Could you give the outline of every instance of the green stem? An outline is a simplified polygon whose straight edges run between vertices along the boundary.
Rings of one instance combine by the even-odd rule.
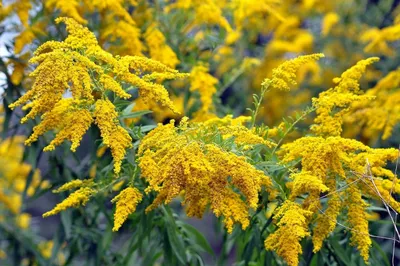
[[[275,154],[276,151],[282,143],[286,136],[292,131],[296,124],[300,122],[302,120],[309,114],[314,111],[315,111],[315,107],[313,107],[303,112],[301,116],[293,123],[291,125],[284,133],[282,137],[277,144],[272,152],[272,154]]]
[[[256,118],[259,112],[261,104],[263,100],[265,94],[268,90],[269,87],[271,83],[270,80],[267,80],[266,82],[262,84],[261,93],[259,98],[255,100],[254,105],[255,105],[255,109],[252,116],[251,127],[249,128],[253,128],[255,126]]]

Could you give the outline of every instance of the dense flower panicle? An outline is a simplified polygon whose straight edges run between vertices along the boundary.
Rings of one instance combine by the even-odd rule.
[[[255,0],[240,0],[236,1],[232,1],[229,6],[233,10],[233,14],[234,22],[236,29],[239,32],[244,29],[256,28],[258,30],[262,29],[260,21],[265,21],[265,16],[272,17],[277,20],[281,22],[285,20],[279,12],[277,7],[280,5],[279,1],[271,0],[263,0],[259,1]],[[269,25],[274,23],[265,23],[264,26]]]
[[[57,189],[53,190],[53,193],[58,193],[74,189],[83,187],[90,186],[93,184],[93,180],[91,179],[85,180],[75,179],[77,180],[73,180],[64,184],[60,187]]]
[[[87,22],[88,21],[84,19],[79,12],[79,1],[75,0],[46,0],[45,3],[45,8],[51,10],[59,10],[62,16],[63,15],[67,15],[72,18],[76,20],[79,23],[86,24]]]
[[[232,232],[234,223],[240,223],[244,229],[249,225],[248,214],[248,208],[257,208],[258,200],[258,193],[264,184],[270,191],[272,186],[271,180],[260,171],[246,161],[245,157],[237,155],[219,146],[213,139],[218,132],[217,123],[208,126],[202,123],[187,123],[185,118],[178,128],[173,125],[173,121],[167,125],[160,125],[146,136],[142,141],[139,147],[140,160],[139,164],[143,177],[150,183],[145,192],[155,191],[159,193],[156,198],[146,211],[156,208],[159,204],[171,202],[178,195],[183,195],[183,203],[186,207],[186,213],[190,216],[201,217],[208,205],[217,216],[224,215],[224,222],[228,232]],[[239,190],[240,194],[231,190],[231,186]],[[242,200],[240,195],[243,195],[246,201]]]
[[[325,56],[322,54],[312,54],[310,55],[300,56],[296,58],[286,61],[278,67],[273,70],[271,79],[265,79],[262,84],[262,86],[269,85],[276,89],[285,90],[290,90],[290,85],[295,85],[297,84],[295,79],[297,71],[305,64],[313,61],[318,60]]]
[[[123,90],[122,86],[110,76],[108,75],[101,75],[99,81],[104,87],[104,88],[109,90],[113,92],[121,98],[126,99],[132,98],[131,97],[131,95]]]
[[[303,193],[310,192],[303,203],[303,208],[317,214],[317,225],[314,231],[313,241],[315,253],[321,248],[323,241],[335,227],[337,218],[342,206],[350,206],[348,222],[354,227],[358,227],[362,233],[356,236],[357,230],[354,230],[352,240],[359,250],[364,259],[368,260],[369,239],[368,232],[368,222],[361,199],[361,195],[369,198],[379,200],[383,198],[393,209],[400,210],[400,205],[391,194],[391,186],[386,184],[393,181],[396,185],[398,180],[390,170],[384,168],[387,161],[396,161],[399,152],[395,149],[373,149],[355,140],[338,137],[303,137],[295,141],[282,146],[283,162],[289,162],[301,158],[301,172],[295,175],[305,176],[312,175],[313,181],[308,182],[307,186],[313,186],[307,191],[298,190]],[[351,202],[342,203],[338,194],[334,194],[328,201],[328,207],[324,213],[320,204],[320,192],[327,188],[332,194],[336,189],[336,180],[349,183],[349,187],[344,194],[355,195],[348,197],[356,203],[351,206]],[[364,175],[366,164],[373,179]],[[363,179],[358,182],[354,182],[354,175]],[[296,187],[292,184],[292,194]],[[313,189],[317,191],[317,193],[313,193]]]
[[[376,97],[364,94],[360,90],[359,80],[365,71],[367,66],[379,60],[377,57],[372,57],[367,59],[359,61],[358,63],[344,72],[340,78],[335,78],[334,82],[338,84],[333,88],[319,94],[319,98],[313,98],[313,104],[315,107],[317,116],[314,121],[315,124],[310,129],[316,134],[322,136],[340,136],[342,132],[343,118],[346,114],[350,113],[352,108],[352,104],[357,103],[364,104]],[[337,111],[334,109],[340,109]]]
[[[290,198],[294,200],[297,197],[301,195],[306,193],[317,192],[318,196],[321,192],[325,192],[329,191],[329,188],[324,184],[322,179],[318,177],[313,175],[309,172],[305,171],[301,171],[300,173],[291,174],[290,177],[294,181],[290,184],[291,190]]]
[[[400,90],[398,89],[400,85],[400,69],[398,69],[390,72],[377,83],[374,88],[368,90],[365,94],[371,97],[376,96],[373,101],[352,102],[352,109],[355,110],[344,117],[345,122],[352,125],[358,125],[358,132],[362,132],[365,136],[370,137],[374,136],[378,132],[382,132],[382,139],[386,140],[392,135],[394,127],[400,122]]]
[[[321,32],[323,36],[327,36],[335,25],[339,22],[340,18],[338,14],[334,12],[328,12],[324,17],[322,23],[322,32]]]
[[[187,28],[187,31],[191,30],[195,27],[203,25],[207,25],[211,26],[213,25],[217,25],[224,29],[228,32],[232,32],[232,28],[227,19],[223,16],[222,11],[223,6],[218,1],[214,0],[208,0],[204,1],[198,0],[189,1],[185,0],[179,0],[174,3],[169,5],[167,8],[167,13],[174,9],[181,9],[185,10],[192,9],[195,14],[194,19]]]
[[[114,56],[104,50],[100,47],[94,34],[71,18],[57,18],[56,23],[65,22],[68,36],[63,42],[51,41],[45,43],[38,48],[30,62],[39,65],[30,75],[36,79],[32,88],[14,103],[10,105],[10,109],[24,104],[23,109],[30,109],[29,113],[20,122],[24,122],[34,118],[38,115],[42,115],[42,122],[36,126],[33,133],[25,143],[29,144],[37,140],[39,136],[50,130],[58,130],[56,137],[44,150],[46,151],[53,150],[65,140],[72,141],[71,151],[75,151],[84,135],[94,120],[99,127],[104,143],[110,148],[115,162],[115,173],[119,174],[121,162],[125,155],[125,149],[131,147],[131,139],[128,133],[118,122],[118,115],[113,104],[107,100],[107,91],[115,93],[118,97],[126,99],[131,97],[120,84],[127,83],[138,88],[140,96],[144,102],[158,102],[176,112],[177,112],[164,86],[153,81],[159,79],[169,79],[182,78],[187,76],[159,62],[140,56]],[[71,92],[72,98],[67,99],[63,96],[67,90]],[[99,106],[106,109],[100,110]]]
[[[46,217],[54,215],[60,212],[69,208],[83,206],[87,203],[91,196],[97,192],[93,188],[87,187],[82,187],[77,190],[71,194],[64,200],[60,203],[57,204],[52,210],[47,212],[43,214],[43,217]]]
[[[145,38],[147,45],[149,48],[150,57],[153,59],[158,61],[174,69],[180,62],[175,53],[167,44],[164,36],[160,30],[158,29],[156,25],[150,25],[147,29],[145,33]]]
[[[27,213],[20,213],[16,218],[16,222],[19,228],[24,229],[25,229],[29,228],[31,220],[31,215]]]
[[[369,42],[364,49],[365,52],[383,54],[387,56],[393,56],[395,53],[395,49],[389,46],[388,42],[392,42],[396,41],[400,39],[400,24],[398,23],[381,29],[375,28],[371,28],[367,30],[361,35],[360,40],[363,42]]]
[[[365,262],[368,262],[369,256],[369,250],[372,245],[372,242],[369,233],[368,226],[368,222],[365,208],[369,205],[364,202],[362,198],[362,192],[352,185],[347,190],[346,197],[344,204],[348,206],[347,215],[349,224],[352,229],[351,232],[351,244],[357,247],[359,251]]]
[[[265,248],[268,250],[273,250],[287,262],[291,266],[297,266],[299,263],[299,256],[303,251],[300,242],[304,237],[311,236],[308,227],[308,219],[313,213],[304,209],[297,203],[287,200],[276,211],[273,217],[278,229],[273,233],[269,235],[265,241]]]
[[[347,92],[351,91],[355,93],[359,93],[360,89],[359,81],[361,77],[366,70],[366,67],[380,60],[379,59],[378,57],[371,57],[366,59],[358,61],[355,65],[343,72],[339,78],[335,78],[333,81],[337,84],[335,88],[336,91],[341,92]]]
[[[118,231],[121,226],[125,222],[129,215],[135,212],[137,204],[142,200],[142,195],[139,190],[133,187],[128,187],[120,192],[117,196],[112,199],[112,203],[116,203],[116,209],[114,215],[114,224],[113,231]]]
[[[117,175],[120,171],[122,161],[125,156],[127,149],[132,147],[132,139],[129,134],[124,128],[119,125],[118,119],[118,114],[115,110],[115,106],[108,100],[97,100],[95,107],[94,116],[96,125],[99,127],[104,144],[111,149],[111,152],[114,159],[114,170]]]
[[[26,230],[29,229],[31,220],[31,215],[27,213],[23,212],[24,200],[24,193],[26,189],[26,196],[30,197],[34,195],[38,190],[47,188],[49,184],[48,180],[42,181],[39,169],[33,170],[31,165],[23,162],[24,154],[24,148],[23,144],[25,136],[13,136],[4,140],[0,139],[0,208],[1,212],[0,217],[1,222],[10,223],[20,229]]]
[[[299,53],[309,53],[312,47],[314,40],[313,35],[305,29],[301,27],[301,20],[296,16],[292,16],[288,15],[288,16],[284,21],[279,23],[279,25],[276,25],[276,29],[274,33],[274,37],[267,45],[265,49],[266,53],[266,60],[269,59],[267,55],[279,56],[283,56],[286,52]]]
[[[333,178],[331,178],[326,181],[327,186],[330,190],[332,194],[329,198],[327,203],[327,207],[325,210],[319,209],[316,220],[316,225],[313,230],[312,238],[313,246],[314,246],[313,251],[314,253],[319,251],[322,248],[323,242],[328,236],[336,227],[337,218],[341,210],[342,206],[341,194],[339,191],[334,193],[332,192],[336,190],[336,180]]]
[[[29,164],[23,162],[24,149],[23,144],[24,140],[24,136],[14,136],[4,140],[0,140],[0,192],[0,201],[12,212],[16,214],[20,212],[22,201],[22,195],[25,189],[26,183],[32,168]],[[31,196],[40,188],[46,188],[50,184],[46,181],[41,182],[40,170],[34,170],[30,184],[27,190],[27,195]]]
[[[158,105],[152,102],[145,104],[141,98],[139,98],[135,101],[133,106],[132,111],[133,112],[148,110],[152,110],[152,115],[156,122],[160,122],[165,121],[168,119],[174,119],[178,120],[182,118],[184,111],[185,104],[185,100],[183,96],[177,97],[172,94],[171,99],[178,112],[178,113],[174,112],[167,108]],[[140,117],[136,118],[130,119],[125,119],[125,123],[128,125],[140,120]]]
[[[115,51],[122,55],[142,55],[142,51],[145,49],[140,39],[141,35],[140,30],[135,23],[131,23],[124,20],[114,21],[107,16],[106,21],[113,21],[110,23],[101,31],[100,36],[100,42],[107,40],[111,42],[109,50]]]
[[[44,149],[44,151],[54,150],[56,146],[60,145],[66,138],[72,142],[71,151],[75,151],[79,145],[82,138],[90,126],[93,120],[89,111],[85,108],[86,102],[70,99],[62,99],[57,103],[53,109],[42,116],[42,121],[39,125],[35,126],[31,135],[25,142],[26,146],[37,140],[39,136],[44,134],[47,131],[55,129],[58,131],[55,138]]]
[[[213,95],[217,92],[216,85],[218,84],[218,80],[209,73],[209,68],[205,65],[197,65],[192,69],[190,77],[190,91],[198,91],[200,95],[200,100],[202,104],[201,111],[206,112],[213,111]]]

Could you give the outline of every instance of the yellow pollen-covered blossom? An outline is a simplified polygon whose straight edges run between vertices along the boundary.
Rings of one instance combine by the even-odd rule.
[[[269,80],[268,78],[263,81],[262,86],[266,86],[267,84],[272,87],[281,90],[290,90],[290,85],[296,85],[296,74],[300,67],[308,63],[317,60],[325,56],[322,54],[312,54],[308,55],[300,56],[296,58],[286,61],[280,65],[272,71],[272,76]]]
[[[323,242],[328,236],[334,230],[336,226],[336,221],[342,207],[342,202],[340,192],[333,193],[336,189],[336,183],[333,178],[326,181],[327,185],[330,190],[333,194],[329,198],[327,204],[328,207],[324,211],[320,209],[317,215],[317,221],[316,219],[317,224],[313,230],[312,240],[314,248],[313,249],[313,253],[318,252],[322,248]]]
[[[299,263],[299,255],[303,253],[300,241],[305,237],[310,236],[310,234],[307,221],[312,214],[312,212],[302,209],[300,205],[294,202],[287,200],[277,209],[273,217],[278,229],[273,233],[269,235],[265,241],[265,248],[268,250],[273,250],[286,261],[289,266],[297,266]]]
[[[100,42],[108,40],[110,43],[110,47],[108,50],[116,52],[121,55],[141,55],[144,48],[142,43],[140,39],[141,35],[140,28],[138,28],[136,24],[124,20],[114,21],[111,15],[109,18],[108,15],[105,19],[108,23],[105,27],[100,33]]]
[[[189,1],[185,0],[179,0],[174,3],[169,5],[167,8],[167,13],[174,9],[184,9],[185,11],[190,9],[194,11],[194,20],[187,27],[187,31],[192,30],[193,27],[204,25],[212,26],[213,25],[217,25],[224,29],[229,33],[233,31],[227,19],[223,16],[222,7],[219,1],[213,0],[204,0],[206,1],[198,0],[193,0]]]
[[[346,192],[347,197],[344,203],[348,209],[347,211],[348,221],[352,229],[351,232],[351,244],[356,246],[360,252],[361,255],[366,263],[368,263],[369,253],[369,248],[373,245],[369,234],[367,214],[365,208],[369,205],[364,202],[362,198],[362,194],[360,190],[353,186],[349,186]]]
[[[395,24],[381,29],[375,28],[370,28],[363,33],[359,39],[363,42],[369,42],[367,46],[365,46],[364,51],[370,53],[375,53],[383,54],[389,56],[394,56],[395,52],[395,49],[389,46],[388,42],[394,42],[400,39],[400,24]]]
[[[77,180],[73,180],[62,185],[62,186],[55,190],[53,190],[53,193],[58,193],[74,189],[78,188],[83,187],[89,186],[93,184],[93,180],[91,179],[85,180],[75,179]]]
[[[71,151],[75,151],[79,145],[82,138],[92,123],[93,121],[91,114],[87,109],[88,103],[69,98],[67,99],[63,99],[58,102],[57,103],[52,110],[46,113],[42,116],[42,120],[40,124],[34,127],[33,132],[29,138],[24,143],[29,146],[32,142],[37,141],[38,137],[50,130],[56,129],[58,131],[55,138],[44,149],[44,151],[54,150],[55,146],[59,146],[66,139],[72,141]]]
[[[115,110],[115,106],[108,100],[97,100],[95,107],[94,116],[96,125],[99,127],[104,144],[111,149],[111,152],[114,159],[114,169],[115,173],[119,173],[121,168],[122,161],[125,156],[127,149],[132,147],[132,139],[129,134],[124,128],[119,125],[118,119],[118,114]]]
[[[16,222],[19,227],[23,229],[27,229],[30,225],[31,217],[31,215],[27,213],[20,213],[16,218]]]
[[[283,162],[285,163],[300,159],[301,167],[301,173],[293,175],[308,176],[311,180],[305,186],[307,191],[300,189],[301,193],[310,192],[302,204],[303,208],[317,214],[317,225],[314,230],[313,237],[314,253],[321,249],[323,241],[336,226],[336,220],[342,208],[348,205],[348,221],[353,229],[352,233],[352,243],[358,247],[363,258],[367,261],[370,242],[368,232],[368,222],[363,201],[360,196],[378,200],[382,199],[396,210],[400,211],[400,203],[396,201],[391,193],[391,187],[388,183],[398,184],[398,180],[390,170],[384,168],[387,161],[396,161],[399,152],[395,149],[373,149],[356,140],[337,137],[303,137],[293,142],[282,146]],[[327,202],[327,209],[322,211],[320,193],[329,189],[330,198]],[[338,181],[347,183],[349,187],[339,195],[336,191],[336,185]],[[370,172],[368,176],[364,174],[366,164]],[[343,204],[341,198],[342,196],[349,198]],[[296,191],[296,186],[292,184],[292,193]],[[363,180],[354,180],[355,175]],[[395,193],[397,188],[393,185]]]
[[[351,108],[355,111],[353,111],[344,117],[345,122],[353,126],[358,125],[359,131],[362,131],[363,135],[369,137],[373,136],[378,132],[382,132],[382,139],[386,140],[392,135],[394,127],[400,122],[400,69],[398,69],[390,72],[377,83],[374,88],[366,91],[365,95],[372,97],[376,97],[373,101],[353,102]]]
[[[60,14],[64,16],[67,15],[72,18],[76,20],[79,23],[85,24],[88,22],[82,16],[79,11],[79,2],[81,1],[75,0],[46,0],[44,3],[45,8],[52,11],[55,10],[59,10]]]
[[[290,175],[290,178],[293,179],[293,183],[290,185],[292,189],[291,190],[290,198],[294,200],[296,197],[305,193],[313,192],[315,191],[319,194],[322,192],[326,192],[330,189],[325,185],[324,186],[323,180],[318,177],[313,175],[306,171],[302,171],[299,173],[297,173]]]
[[[57,135],[44,150],[46,151],[53,150],[65,140],[72,141],[71,151],[75,151],[80,144],[81,139],[93,122],[99,126],[105,146],[110,147],[115,163],[115,173],[119,174],[121,162],[125,155],[125,149],[131,147],[131,139],[127,131],[119,124],[117,112],[112,102],[107,100],[111,91],[121,98],[127,99],[132,96],[126,91],[124,84],[131,85],[137,88],[140,96],[144,102],[158,102],[176,112],[177,112],[164,86],[154,82],[153,80],[182,78],[187,76],[159,62],[140,56],[115,56],[105,51],[100,47],[94,34],[71,18],[57,18],[56,23],[65,22],[68,36],[63,42],[49,41],[39,47],[30,62],[38,65],[30,75],[35,78],[32,88],[15,102],[9,105],[11,109],[23,104],[23,110],[31,109],[21,121],[22,123],[34,118],[38,115],[42,115],[42,122],[34,128],[34,133],[25,141],[28,145],[37,140],[39,136],[50,130],[58,130]],[[63,95],[68,91],[73,98],[67,98]]]
[[[112,203],[116,203],[116,209],[114,215],[114,224],[113,231],[118,231],[121,226],[125,222],[129,215],[135,212],[137,204],[142,200],[142,195],[139,190],[133,187],[128,187],[120,192],[117,196],[112,199]]]
[[[196,65],[192,70],[190,74],[190,91],[198,91],[200,95],[200,100],[202,104],[201,110],[205,112],[212,111],[213,107],[213,95],[217,92],[216,85],[218,84],[218,80],[209,73],[209,68],[205,65]]]
[[[209,205],[216,216],[223,216],[228,233],[232,232],[234,223],[240,223],[244,230],[249,224],[249,208],[256,209],[258,202],[258,193],[264,184],[270,192],[272,188],[272,182],[264,173],[247,162],[246,157],[238,155],[232,152],[229,147],[224,147],[223,143],[218,144],[218,133],[223,139],[223,133],[218,131],[218,123],[225,122],[216,120],[212,123],[187,123],[185,118],[178,128],[173,125],[174,121],[166,125],[160,125],[146,136],[142,141],[139,148],[141,174],[150,183],[145,192],[153,191],[158,192],[157,197],[147,209],[147,212],[155,208],[160,204],[170,202],[179,195],[183,195],[183,203],[186,207],[187,216],[201,217]],[[231,189],[231,187],[238,188],[239,193]],[[246,200],[240,199],[242,194]],[[249,145],[254,144],[251,139]],[[236,145],[232,143],[226,145]]]
[[[157,27],[157,25],[150,25],[147,29],[144,35],[145,36],[145,40],[149,48],[150,57],[153,59],[158,61],[174,69],[180,62],[177,57],[174,51],[168,45],[164,36],[161,31]]]
[[[81,187],[81,188],[77,190],[71,194],[64,200],[62,202],[57,204],[52,210],[47,212],[43,214],[43,217],[46,217],[54,215],[60,212],[69,208],[83,206],[87,203],[91,196],[97,192],[93,188],[87,187]]]
[[[333,27],[339,22],[340,18],[338,14],[334,12],[328,12],[324,17],[322,21],[322,32],[321,32],[323,36],[327,36],[330,32],[332,28]]]
[[[23,196],[31,171],[33,172],[27,191],[27,196],[33,196],[37,189],[44,188],[49,184],[45,181],[41,182],[40,170],[33,170],[31,165],[23,162],[24,150],[23,144],[24,140],[24,136],[13,136],[4,140],[0,139],[0,205],[4,206],[4,209],[10,211],[11,214],[16,215],[22,214],[21,211]]]
[[[359,61],[358,63],[343,73],[340,78],[335,78],[334,82],[338,84],[333,88],[319,94],[319,98],[313,98],[313,104],[315,107],[317,116],[314,121],[315,124],[310,129],[316,134],[322,136],[340,136],[342,132],[343,116],[350,112],[351,105],[355,102],[359,102],[364,103],[369,101],[375,97],[368,95],[363,95],[360,89],[359,80],[365,71],[367,66],[379,60],[377,57],[372,57],[367,59]]]

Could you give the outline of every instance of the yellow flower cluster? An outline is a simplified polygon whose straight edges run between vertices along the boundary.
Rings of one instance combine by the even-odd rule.
[[[322,32],[321,32],[323,36],[327,36],[333,27],[339,22],[340,18],[338,14],[334,12],[328,12],[324,17],[322,23]]]
[[[322,248],[323,242],[334,229],[335,229],[336,225],[337,218],[343,206],[342,207],[341,192],[334,192],[329,198],[327,203],[328,207],[324,211],[320,211],[317,215],[316,223],[317,223],[313,231],[313,235],[312,240],[314,246],[313,251],[314,253],[318,252]],[[325,182],[330,191],[333,192],[336,190],[336,179],[330,179]]]
[[[189,9],[193,9],[195,13],[194,20],[188,28],[190,31],[193,27],[203,25],[217,25],[224,29],[228,32],[232,32],[232,29],[227,19],[222,15],[222,11],[223,3],[222,4],[215,0],[208,0],[204,1],[198,0],[179,0],[174,3],[168,6],[167,12],[174,9],[181,9],[185,10]]]
[[[57,204],[52,210],[47,212],[43,214],[43,217],[46,217],[54,215],[60,212],[69,208],[78,207],[86,204],[92,195],[96,193],[96,190],[86,186],[83,186],[71,194],[64,200],[60,203]]]
[[[180,62],[175,53],[166,43],[165,37],[162,33],[157,27],[157,25],[150,25],[147,29],[144,35],[147,44],[149,48],[149,53],[151,58],[160,62],[174,69],[179,62]]]
[[[319,98],[313,98],[313,104],[316,108],[316,112],[317,116],[314,121],[315,124],[311,128],[314,133],[321,136],[340,136],[342,132],[343,117],[350,111],[351,105],[355,102],[365,102],[375,98],[368,95],[363,95],[360,89],[359,80],[365,71],[367,66],[379,60],[377,57],[372,57],[367,59],[359,61],[358,63],[343,73],[340,78],[335,78],[334,81],[337,85],[337,86],[319,94]]]
[[[202,105],[201,109],[198,111],[201,113],[207,113],[213,111],[213,97],[217,90],[216,85],[218,84],[218,80],[209,73],[209,68],[205,65],[197,65],[192,69],[190,79],[190,91],[195,91],[199,92]]]
[[[398,69],[390,72],[377,83],[374,88],[367,91],[365,95],[372,97],[376,97],[373,101],[353,102],[351,108],[355,111],[353,111],[344,117],[345,122],[353,126],[357,126],[357,132],[362,132],[367,137],[373,137],[378,132],[382,132],[382,139],[386,140],[392,135],[394,127],[400,122],[400,90],[398,89],[400,85],[400,69]]]
[[[19,136],[14,136],[4,140],[0,140],[0,208],[1,212],[0,217],[1,222],[5,219],[12,219],[11,223],[14,224],[23,229],[29,228],[30,222],[30,214],[23,212],[23,194],[26,188],[27,196],[33,196],[37,190],[47,188],[49,184],[48,181],[41,181],[40,170],[33,170],[31,165],[22,162],[24,151],[23,142],[25,137]],[[32,170],[33,172],[31,180],[29,180],[29,175]]]
[[[305,210],[297,203],[290,201],[285,201],[276,211],[274,215],[274,220],[278,227],[278,229],[273,233],[269,235],[265,241],[265,248],[268,250],[273,250],[280,256],[284,258],[288,265],[293,266],[297,266],[299,262],[298,256],[302,253],[302,248],[300,241],[305,237],[310,236],[310,233],[308,229],[308,219],[312,216],[312,212]]]
[[[159,194],[146,211],[150,211],[163,203],[169,203],[176,197],[182,194],[187,215],[201,217],[209,205],[215,215],[224,217],[224,222],[228,232],[232,232],[234,223],[240,223],[244,230],[249,224],[249,208],[256,209],[258,202],[258,194],[263,184],[271,191],[272,181],[262,172],[246,161],[246,157],[238,155],[223,148],[223,140],[219,145],[216,136],[223,139],[230,136],[224,136],[224,132],[218,132],[221,125],[229,121],[231,126],[241,127],[236,124],[240,121],[230,118],[220,120],[216,119],[211,123],[187,123],[185,118],[178,128],[174,126],[174,121],[166,125],[160,125],[143,139],[139,148],[141,174],[150,183],[145,192],[155,191]],[[239,144],[248,145],[254,144],[254,139],[241,139]],[[259,144],[264,144],[261,137]],[[232,189],[237,188],[239,193]],[[246,200],[241,199],[242,195]]]
[[[395,149],[373,149],[353,139],[347,139],[336,136],[327,138],[317,137],[303,137],[293,142],[282,146],[283,162],[290,162],[301,158],[301,172],[292,174],[293,184],[289,185],[292,200],[301,195],[308,194],[301,206],[305,210],[317,214],[317,225],[314,229],[313,236],[314,252],[320,250],[323,241],[336,226],[336,218],[343,208],[348,207],[348,222],[352,229],[352,242],[360,251],[365,261],[368,261],[368,252],[371,242],[368,232],[368,224],[366,206],[361,199],[361,195],[378,200],[383,199],[395,209],[400,211],[400,205],[390,193],[391,187],[383,184],[390,180],[398,181],[392,172],[384,168],[387,161],[395,161],[399,152]],[[343,193],[347,197],[342,204],[340,196],[337,192],[337,181],[344,182],[349,186]],[[320,193],[328,190],[332,197],[327,201],[328,208],[324,211],[322,210]],[[365,165],[369,167],[371,178],[365,175]],[[307,223],[311,222],[310,218]]]
[[[375,28],[371,28],[367,30],[361,35],[360,40],[364,42],[369,42],[367,46],[364,49],[365,52],[375,53],[379,53],[387,56],[391,56],[395,55],[395,50],[388,45],[388,42],[392,42],[396,41],[400,39],[400,24],[395,24],[381,29]]]
[[[116,208],[114,216],[114,224],[113,231],[118,231],[121,226],[125,222],[129,215],[135,212],[137,204],[142,200],[142,194],[136,188],[132,187],[128,187],[120,192],[117,196],[112,199],[113,204],[116,202]]]
[[[369,205],[364,202],[362,198],[362,192],[354,186],[350,186],[346,192],[347,197],[344,203],[347,207],[348,222],[352,229],[351,244],[356,246],[359,250],[362,257],[367,263],[369,256],[369,250],[372,244],[372,242],[369,236],[368,224],[367,215],[365,208]]]
[[[28,145],[37,140],[39,136],[50,130],[57,130],[58,132],[55,138],[44,150],[52,150],[66,139],[72,142],[71,150],[75,151],[85,133],[93,122],[100,128],[104,144],[111,149],[114,159],[115,173],[119,174],[121,162],[125,155],[125,150],[131,147],[131,139],[127,131],[119,124],[118,117],[115,107],[108,99],[108,93],[112,92],[119,97],[126,99],[131,97],[120,84],[128,84],[138,88],[140,95],[145,102],[153,101],[158,102],[176,112],[165,87],[152,81],[159,78],[169,79],[180,78],[185,76],[159,62],[139,56],[133,56],[115,57],[101,49],[94,34],[71,18],[58,18],[56,22],[64,22],[67,26],[68,36],[63,42],[49,41],[38,48],[30,62],[39,65],[31,75],[35,80],[32,88],[24,95],[14,103],[10,105],[10,109],[25,103],[24,109],[32,109],[20,122],[24,122],[41,114],[42,122],[35,128],[33,133],[26,142]],[[70,92],[73,98],[64,98],[65,92]]]
[[[95,124],[99,127],[104,144],[111,149],[111,152],[114,159],[114,171],[119,174],[121,167],[121,163],[126,153],[126,149],[131,148],[132,146],[132,140],[129,134],[123,127],[118,124],[118,114],[115,110],[114,105],[108,100],[98,100],[95,105],[95,109],[93,114],[95,118]]]
[[[286,61],[273,70],[271,79],[266,79],[262,82],[262,86],[271,86],[274,88],[281,90],[290,90],[290,85],[296,85],[296,73],[303,65],[313,61],[318,60],[325,56],[322,54],[312,54],[310,55],[300,56],[290,60]]]

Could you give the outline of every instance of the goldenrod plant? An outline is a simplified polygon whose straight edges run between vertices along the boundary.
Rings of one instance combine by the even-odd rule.
[[[0,265],[366,265],[396,265],[400,263],[398,251],[400,199],[399,159],[400,85],[400,4],[396,1],[351,0],[347,1],[289,0],[197,0],[157,1],[137,0],[95,1],[79,0],[12,0],[0,2],[0,72]]]

